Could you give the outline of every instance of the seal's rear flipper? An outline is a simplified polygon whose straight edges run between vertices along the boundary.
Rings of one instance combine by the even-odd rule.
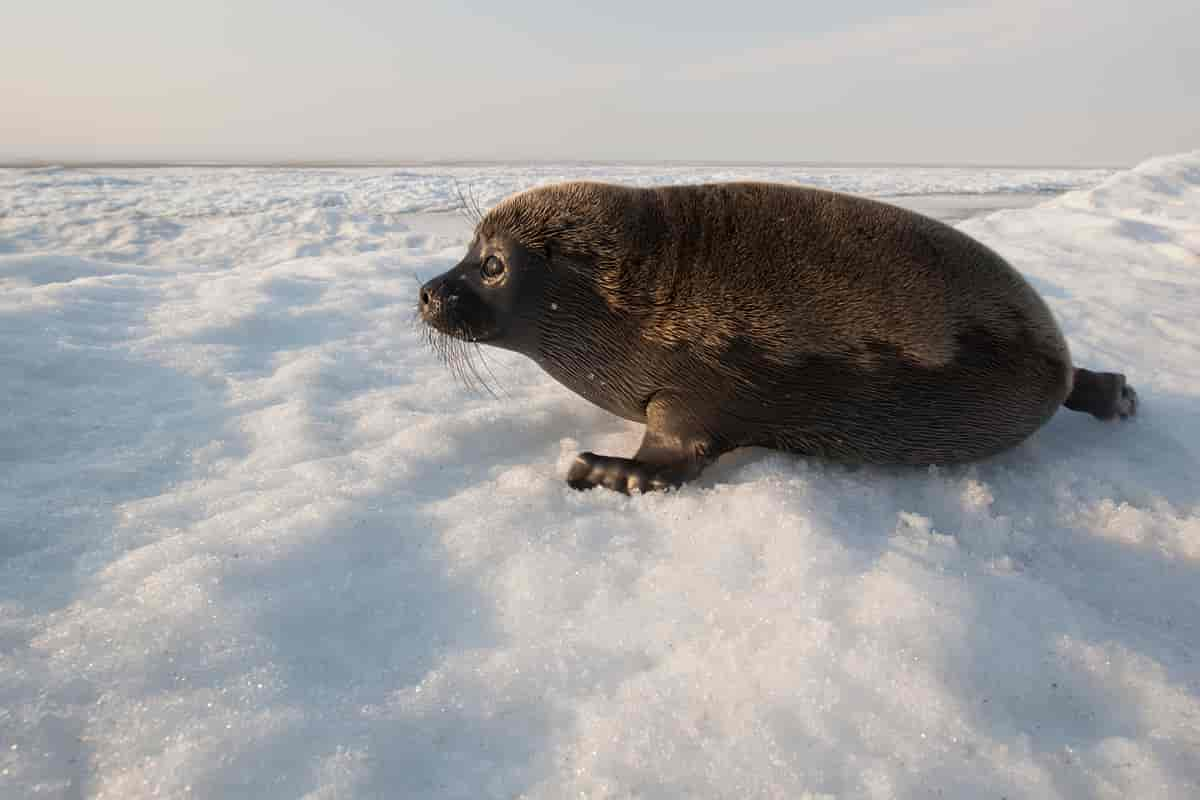
[[[1137,395],[1134,389],[1126,383],[1125,375],[1116,373],[1099,373],[1076,367],[1074,371],[1073,390],[1063,403],[1066,408],[1077,411],[1087,412],[1100,419],[1127,418],[1136,415],[1137,403]]]

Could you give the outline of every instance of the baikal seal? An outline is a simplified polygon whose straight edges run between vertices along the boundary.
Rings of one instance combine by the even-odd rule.
[[[420,317],[436,336],[492,345],[525,354],[572,391],[613,414],[646,424],[644,439],[632,458],[581,452],[568,470],[569,486],[639,492],[680,486],[732,448],[756,446],[846,462],[927,465],[980,460],[1021,443],[1063,406],[1107,420],[1134,415],[1138,397],[1122,375],[1074,367],[1065,339],[1046,304],[1026,281],[996,253],[960,231],[919,214],[871,199],[800,186],[750,182],[643,188],[572,181],[511,195],[481,218],[463,261],[419,289]]]

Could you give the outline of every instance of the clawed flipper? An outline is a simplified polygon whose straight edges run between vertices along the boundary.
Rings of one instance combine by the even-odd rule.
[[[695,410],[670,393],[660,392],[646,405],[647,428],[641,445],[633,458],[598,455],[589,451],[578,455],[568,471],[567,482],[570,487],[580,490],[601,487],[628,494],[663,490],[677,487],[698,475],[718,454],[717,448],[699,421]]]
[[[621,493],[632,494],[676,488],[687,479],[686,471],[678,465],[654,465],[628,458],[599,455],[585,451],[577,456],[567,474],[567,483],[572,489],[583,490],[601,486]]]

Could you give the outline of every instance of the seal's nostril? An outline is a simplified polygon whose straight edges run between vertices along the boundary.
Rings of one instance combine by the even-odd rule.
[[[420,291],[420,302],[422,306],[427,306],[430,301],[430,295],[428,289],[422,288]]]

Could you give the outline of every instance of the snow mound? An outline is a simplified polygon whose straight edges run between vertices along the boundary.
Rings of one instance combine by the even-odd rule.
[[[467,240],[459,227],[372,228],[374,210],[353,191],[313,204],[314,179],[238,173],[236,198],[223,197],[204,171],[118,178],[65,172],[8,175],[0,188],[0,374],[6,376],[0,459],[0,797],[490,798],[631,797],[1191,797],[1200,787],[1200,342],[1200,152],[1156,160],[1030,209],[998,212],[963,225],[1029,275],[1062,321],[1078,364],[1126,372],[1144,401],[1137,421],[1111,425],[1064,411],[1021,447],[978,465],[924,470],[841,467],[763,451],[734,452],[680,492],[634,498],[566,490],[561,475],[575,451],[632,452],[641,431],[590,406],[514,355],[488,354],[502,398],[467,393],[423,346],[412,316],[417,282],[454,264]],[[157,202],[204,209],[232,203],[228,214],[147,211]]]

